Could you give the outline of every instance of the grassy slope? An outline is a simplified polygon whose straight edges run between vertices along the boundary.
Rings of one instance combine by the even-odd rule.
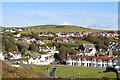
[[[83,32],[81,31],[90,32],[94,32],[105,31],[109,31],[107,30],[102,30],[94,29],[86,28],[79,26],[65,26],[61,28],[55,28],[58,26],[63,26],[61,25],[37,25],[39,26],[34,26],[22,27],[18,27],[21,28],[25,29],[30,28],[39,28],[37,27],[41,28],[45,28],[44,29],[30,30],[20,32],[23,33],[38,32],[50,32],[48,31],[55,32]],[[2,29],[6,29],[6,27],[2,27]],[[7,26],[7,29],[13,29],[10,27],[8,28]],[[118,31],[114,31],[115,33]]]
[[[5,78],[46,78],[48,77],[44,74],[39,72],[40,73],[38,73],[31,69],[26,69],[18,68],[14,68],[10,66],[3,62],[2,65],[2,77]]]
[[[32,31],[34,30],[29,30],[21,32],[22,33],[28,33],[33,31],[34,32],[50,32],[48,31],[53,32],[83,32],[81,31],[89,32],[87,31],[96,32],[101,30],[93,29],[86,28],[74,26],[65,26],[61,28],[56,28],[56,26],[61,26],[59,25],[43,25],[41,26],[33,26],[30,28],[40,27],[45,29],[39,29]],[[27,28],[28,28],[28,27],[27,26]]]
[[[35,72],[39,72],[47,75],[48,76],[49,76],[51,69],[52,71],[53,66],[51,65],[39,65],[41,66],[36,66],[28,67],[34,69]],[[48,67],[48,71],[44,71],[47,69]]]
[[[116,78],[116,74],[114,72],[110,72],[104,73],[105,72],[102,72],[106,70],[102,68],[92,68],[78,67],[69,67],[61,66],[56,70],[55,75],[57,77],[65,78],[69,78],[73,77],[73,73],[75,78],[79,78],[79,74],[77,73],[80,73],[80,78],[101,78],[105,77],[110,78]]]
[[[114,72],[110,72],[104,73],[105,72],[102,72],[106,70],[103,68],[97,68],[83,67],[75,67],[71,66],[73,67],[69,66],[70,67],[64,66],[59,66],[57,70],[56,68],[55,74],[55,78],[60,78],[58,77],[65,78],[73,78],[73,74],[74,74],[74,78],[79,78],[79,74],[77,73],[80,73],[80,78],[101,78],[105,77],[110,78],[116,78],[116,74]],[[34,69],[35,72],[38,72],[46,74],[48,76],[49,76],[51,69],[52,71],[53,66],[51,65],[38,65],[40,66],[28,67]],[[45,71],[46,68],[48,68],[48,71]]]

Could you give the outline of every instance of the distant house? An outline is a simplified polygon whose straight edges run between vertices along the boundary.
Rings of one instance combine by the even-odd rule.
[[[109,51],[101,49],[100,48],[99,52],[104,55],[108,54]]]
[[[72,36],[67,33],[61,33],[56,35],[58,35],[58,37],[67,37]]]
[[[30,41],[32,42],[37,40],[35,38],[31,38]]]
[[[22,34],[18,34],[14,35],[14,37],[20,37],[21,35]]]
[[[30,37],[24,37],[21,39],[25,42],[30,42]]]
[[[49,65],[50,64],[55,60],[54,55],[55,54],[42,54],[42,55],[34,58],[34,57],[29,58],[28,60],[28,64],[43,65]]]
[[[110,42],[108,46],[108,47],[114,51],[120,51],[120,46],[117,44],[119,43],[117,43],[113,41],[114,42]]]
[[[80,44],[80,49],[83,53],[85,55],[94,56],[96,53],[96,49],[94,45],[95,44],[82,44],[81,46]]]
[[[52,54],[57,53],[59,53],[58,49],[57,51],[55,46],[51,47],[46,46],[48,47],[44,48],[46,47],[41,47],[40,45],[39,50],[41,52],[54,53]]]
[[[10,30],[8,29],[4,29],[4,32],[10,32]]]
[[[74,42],[72,38],[66,37],[58,37],[54,39],[53,42],[60,42],[73,43]]]
[[[10,32],[14,32],[12,33],[16,32],[16,30],[10,29]]]
[[[38,35],[38,36],[45,37],[53,37],[54,35],[50,33],[41,33],[39,34]]]
[[[36,44],[40,44],[41,45],[45,44],[43,41],[39,40],[38,41],[37,39]]]
[[[9,59],[21,59],[22,57],[20,56],[22,55],[17,52],[9,52],[9,53],[12,57]]]
[[[21,28],[17,29],[17,31],[23,31],[23,29],[19,29]]]
[[[79,66],[83,66],[90,67],[88,66],[93,67],[109,67],[107,66],[111,67],[117,64],[118,60],[118,57],[110,58],[112,57],[99,56],[95,57],[97,56],[83,56],[75,55],[71,55],[67,57],[66,64],[68,65]]]

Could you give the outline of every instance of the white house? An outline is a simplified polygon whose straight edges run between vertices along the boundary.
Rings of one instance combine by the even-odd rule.
[[[47,54],[42,54],[42,55],[35,58],[32,58],[32,57],[28,59],[28,64],[43,65],[48,65],[54,61],[55,60],[54,55],[55,54],[51,54],[49,53]]]
[[[48,47],[44,48],[46,47],[41,47],[40,45],[39,50],[40,52],[44,52],[55,53],[59,53],[58,49],[57,51],[56,48],[55,46],[51,47],[46,46]]]
[[[16,30],[10,29],[10,32],[16,32]]]
[[[61,33],[56,35],[58,35],[58,37],[67,37],[72,36],[70,34],[66,33]]]
[[[13,52],[11,53],[10,51],[9,53],[12,57],[9,59],[21,59],[22,57],[20,56],[22,55],[17,52]]]
[[[96,49],[94,45],[95,44],[82,44],[80,47],[80,52],[81,50],[84,55],[93,56],[96,54]]]
[[[31,38],[30,41],[32,42],[37,40],[35,38]]]
[[[0,52],[0,60],[4,61],[4,56],[2,52]]]
[[[100,57],[90,56],[83,56],[75,55],[71,55],[67,57],[66,64],[68,65],[79,66],[83,66],[90,67],[88,66],[95,67],[105,67],[112,66],[116,65],[118,61],[118,57],[113,58],[109,57],[99,56]]]
[[[120,71],[120,58],[119,60],[115,66],[115,70],[116,69]]]
[[[47,36],[51,37],[55,36],[53,34],[49,33],[41,33],[39,34],[38,35],[38,36],[47,37]]]
[[[36,43],[41,45],[45,44],[43,41],[39,40],[37,40]]]
[[[23,31],[23,29],[18,29],[18,31]]]
[[[22,34],[18,34],[14,35],[14,37],[20,37],[21,35]]]

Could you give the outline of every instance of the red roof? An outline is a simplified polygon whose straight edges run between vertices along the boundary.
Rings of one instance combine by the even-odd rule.
[[[87,60],[96,59],[101,59],[102,61],[113,60],[118,60],[118,57],[113,58],[104,56],[99,56],[98,58],[94,56],[83,56],[75,55],[71,55],[67,57],[73,59],[82,58],[86,58]]]
[[[23,37],[22,40],[29,40],[31,38],[29,37]]]

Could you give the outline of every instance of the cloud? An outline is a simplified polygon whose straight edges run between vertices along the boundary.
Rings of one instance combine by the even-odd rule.
[[[72,25],[72,23],[66,22],[64,20],[64,22],[59,25]]]

